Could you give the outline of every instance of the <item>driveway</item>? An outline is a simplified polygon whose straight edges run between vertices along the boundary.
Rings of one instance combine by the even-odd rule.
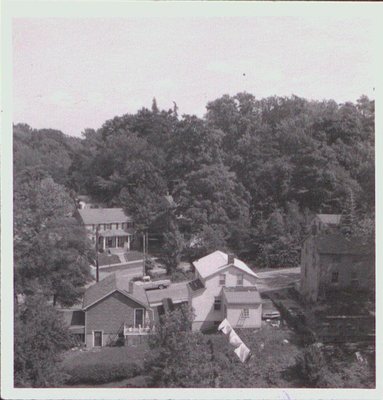
[[[273,290],[277,290],[292,286],[296,283],[300,281],[300,267],[295,268],[280,269],[264,271],[261,270],[256,272],[259,278],[257,281],[256,285],[259,291],[262,292]]]
[[[168,287],[164,289],[148,290],[146,292],[147,297],[150,304],[150,306],[156,306],[162,304],[162,300],[166,298],[171,298],[174,303],[179,303],[183,302],[188,301],[188,296],[187,281],[183,281],[185,282],[173,283]]]

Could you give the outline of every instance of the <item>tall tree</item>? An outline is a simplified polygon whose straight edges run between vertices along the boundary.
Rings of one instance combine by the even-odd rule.
[[[53,387],[58,386],[63,383],[65,377],[59,368],[59,363],[62,352],[70,347],[71,341],[68,330],[55,309],[51,306],[47,305],[46,300],[40,296],[27,297],[27,301],[17,307],[15,315],[14,334],[14,383],[16,387]]]
[[[75,208],[73,201],[66,190],[50,178],[42,178],[36,177],[31,180],[29,175],[20,174],[16,178],[14,196],[14,251],[16,290],[18,293],[35,294],[38,290],[48,297],[52,297],[62,304],[71,305],[79,299],[82,293],[82,288],[89,278],[89,264],[92,254],[85,230],[72,216]]]

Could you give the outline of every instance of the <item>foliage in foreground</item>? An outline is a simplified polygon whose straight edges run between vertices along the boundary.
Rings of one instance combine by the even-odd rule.
[[[212,354],[206,346],[206,341],[202,334],[191,332],[190,327],[191,315],[188,308],[184,307],[162,315],[160,323],[156,326],[156,334],[151,337],[149,341],[149,350],[147,353],[145,361],[145,370],[150,377],[150,386],[157,387],[209,387],[214,381],[214,366],[212,362]]]
[[[120,380],[137,376],[141,372],[141,368],[137,364],[129,362],[124,363],[121,362],[117,363],[100,363],[88,365],[83,364],[79,365],[75,365],[65,370],[65,371],[68,376],[66,383],[70,385],[85,384],[101,384]]]
[[[71,341],[68,331],[58,313],[52,306],[48,305],[43,297],[39,296],[28,297],[26,302],[19,306],[15,314],[14,335],[15,339],[14,348],[14,380],[15,386],[22,387],[50,387],[59,385],[65,380],[65,375],[59,370],[58,365],[61,353],[71,346]]]

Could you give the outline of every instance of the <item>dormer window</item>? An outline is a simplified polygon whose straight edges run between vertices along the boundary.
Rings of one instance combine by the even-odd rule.
[[[220,274],[219,277],[219,285],[224,286],[225,286],[226,282],[226,275],[224,274]]]

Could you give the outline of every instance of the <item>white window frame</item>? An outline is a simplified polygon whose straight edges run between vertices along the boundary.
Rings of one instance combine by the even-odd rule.
[[[246,318],[250,318],[250,315],[249,308],[244,308],[242,311],[243,317]]]
[[[226,284],[226,274],[219,274],[219,285],[221,286],[225,286]],[[221,279],[223,276],[223,284],[221,281],[222,279]]]
[[[244,274],[240,273],[238,273],[237,276],[237,286],[243,286],[244,280]],[[242,282],[240,285],[239,280],[241,277],[241,282]]]
[[[93,346],[94,347],[96,347],[95,344],[95,332],[101,332],[101,346],[97,346],[98,347],[103,347],[103,339],[104,331],[102,330],[92,330]]]

